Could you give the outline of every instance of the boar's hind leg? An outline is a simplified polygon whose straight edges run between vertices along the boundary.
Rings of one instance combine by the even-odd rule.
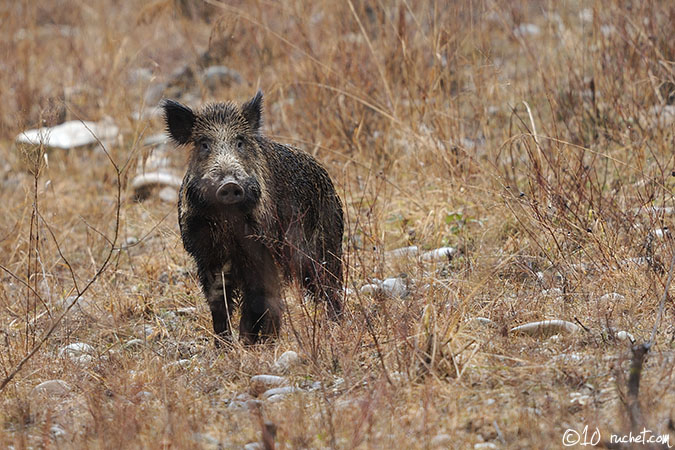
[[[234,305],[233,298],[233,287],[231,283],[227,283],[227,278],[229,274],[220,269],[219,271],[207,271],[202,278],[205,295],[211,311],[213,323],[214,332],[216,336],[215,344],[219,347],[223,340],[228,342],[231,338],[230,322]]]

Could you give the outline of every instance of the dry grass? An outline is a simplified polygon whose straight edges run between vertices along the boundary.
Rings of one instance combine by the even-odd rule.
[[[634,428],[628,379],[630,344],[615,338],[615,330],[628,330],[641,344],[657,330],[640,379],[641,424],[656,434],[674,433],[675,310],[671,285],[661,321],[656,320],[674,250],[673,238],[653,238],[655,229],[673,228],[675,68],[675,7],[672,2],[421,2],[330,1],[235,2],[198,7],[186,1],[124,2],[98,1],[6,2],[0,8],[0,192],[4,203],[0,220],[0,378],[5,378],[39,345],[0,393],[0,448],[217,448],[236,448],[261,439],[261,419],[275,423],[277,448],[429,448],[433,437],[447,432],[453,439],[442,447],[469,448],[486,440],[497,448],[560,448],[565,429],[599,428],[603,443]],[[314,319],[314,307],[289,287],[283,334],[275,345],[217,351],[210,340],[211,319],[178,234],[175,206],[154,197],[135,203],[127,184],[148,156],[141,139],[162,129],[160,118],[136,120],[147,88],[187,64],[194,64],[210,44],[218,62],[240,72],[245,82],[212,90],[197,82],[188,87],[194,104],[216,99],[246,100],[259,86],[266,94],[266,133],[281,141],[298,145],[321,158],[339,186],[346,212],[347,316],[340,325]],[[12,141],[22,129],[74,119],[96,120],[110,116],[123,130],[120,139],[100,150],[48,151],[48,166],[39,151],[17,148]],[[291,396],[252,412],[227,408],[231,399],[248,389],[251,374],[270,373],[276,357],[291,348],[304,360],[289,376],[300,387],[319,381],[320,389]],[[545,318],[583,323],[582,332],[550,339],[511,335],[510,327]],[[402,300],[361,294],[358,288],[369,280],[406,273],[411,293]],[[452,261],[435,263],[388,256],[384,251],[408,245],[430,249],[445,245],[460,249]],[[58,356],[60,347],[84,341],[97,351],[86,366]],[[73,387],[69,395],[41,398],[30,392],[39,382],[61,378]],[[81,292],[93,281],[83,296],[90,306],[70,309],[61,321],[63,299]],[[180,173],[186,157],[176,149],[170,163]],[[149,69],[152,81],[136,76],[138,68]],[[470,319],[487,316],[493,327]],[[193,314],[178,314],[183,307],[195,307]],[[167,365],[188,358],[188,365]]]

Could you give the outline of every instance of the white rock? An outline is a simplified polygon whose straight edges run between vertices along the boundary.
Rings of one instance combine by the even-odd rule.
[[[452,437],[448,434],[438,434],[433,437],[430,441],[430,446],[433,448],[450,448],[453,441]]]
[[[494,322],[491,320],[487,318],[483,317],[475,317],[471,319],[468,320],[472,320],[477,322],[483,325],[494,325]]]
[[[176,309],[176,314],[180,316],[190,316],[195,315],[197,311],[196,307],[183,307]]]
[[[212,66],[205,69],[202,73],[202,77],[205,85],[212,90],[224,85],[226,86],[234,83],[239,84],[243,82],[241,75],[236,71],[230,68],[220,65]]]
[[[59,425],[55,424],[50,427],[50,432],[53,438],[56,439],[65,438],[66,434],[67,434],[65,430]]]
[[[538,25],[527,23],[523,23],[514,29],[514,33],[521,36],[536,36],[540,34],[540,29]]]
[[[181,178],[172,174],[164,172],[150,172],[148,173],[140,174],[133,179],[131,183],[131,188],[136,191],[140,189],[146,189],[153,186],[168,186],[178,188],[181,186],[182,182]]]
[[[427,261],[450,260],[456,252],[456,249],[452,247],[442,247],[423,253],[420,257],[422,260]]]
[[[386,257],[395,258],[406,256],[413,256],[418,254],[419,250],[417,246],[409,246],[405,247],[399,248],[393,250],[387,251],[385,254]]]
[[[166,203],[172,204],[177,203],[178,199],[178,192],[175,188],[167,186],[160,190],[158,195],[160,199]]]
[[[251,378],[250,383],[250,393],[255,397],[268,390],[275,387],[284,386],[288,384],[288,378],[272,375],[256,375]]]
[[[664,228],[655,229],[651,231],[651,235],[656,238],[659,239],[663,239],[664,237],[671,238],[672,238],[672,235],[668,227],[664,227]]]
[[[670,215],[675,213],[675,207],[649,206],[644,206],[646,207],[637,208],[633,211],[635,215],[642,213],[657,215]]]
[[[135,333],[140,336],[144,338],[147,338],[151,336],[155,331],[153,326],[149,324],[141,324],[135,327]]]
[[[165,370],[166,369],[178,367],[187,367],[193,362],[189,359],[179,359],[181,360],[174,361],[163,366]]]
[[[619,330],[615,335],[618,340],[628,340],[632,343],[636,341],[635,340],[634,336],[630,333],[624,330]]]
[[[69,384],[62,380],[54,379],[56,380],[49,380],[41,383],[34,387],[30,395],[49,396],[64,396],[68,394],[72,390]]]
[[[478,443],[474,444],[474,448],[475,450],[488,449],[497,449],[497,445],[491,442],[484,442],[482,443]]]
[[[302,392],[302,389],[292,386],[285,386],[279,387],[269,389],[262,393],[262,399],[267,399],[273,396],[277,396],[278,395],[282,396],[297,392]]]
[[[378,291],[380,287],[376,284],[364,284],[360,289],[360,293],[366,295],[372,295]]]
[[[97,143],[97,138],[102,142],[110,141],[119,135],[119,128],[112,123],[104,122],[97,123],[88,121],[69,121],[53,127],[46,127],[35,129],[26,130],[16,137],[16,142],[24,144],[35,145],[44,145],[48,147],[57,148],[69,149]]]
[[[548,336],[560,333],[575,333],[579,331],[580,327],[573,323],[562,320],[546,320],[542,321],[534,322],[515,327],[510,330],[511,333],[522,333],[534,336]]]
[[[288,373],[291,369],[300,364],[300,358],[295,351],[290,350],[283,353],[277,360],[274,365],[274,369],[282,373]]]
[[[244,450],[262,450],[265,448],[264,447],[261,443],[257,442],[252,442],[250,443],[249,443],[244,446]]]
[[[601,296],[599,300],[602,302],[614,302],[623,300],[626,298],[623,295],[615,292],[611,292],[613,293],[608,293]]]
[[[404,279],[396,277],[398,278],[388,278],[383,281],[381,285],[381,290],[388,296],[401,298],[406,296],[409,293],[406,281]]]
[[[75,358],[84,355],[88,355],[90,356],[95,355],[95,349],[91,345],[81,342],[70,344],[60,349],[59,353],[59,357]]]
[[[136,338],[128,341],[124,344],[124,348],[127,349],[137,349],[141,348],[145,345],[145,341],[142,339]]]

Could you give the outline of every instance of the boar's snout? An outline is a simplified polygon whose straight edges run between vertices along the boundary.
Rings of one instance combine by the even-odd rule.
[[[245,197],[243,188],[233,177],[226,177],[221,183],[216,192],[216,199],[223,204],[230,205],[239,203],[243,201]]]

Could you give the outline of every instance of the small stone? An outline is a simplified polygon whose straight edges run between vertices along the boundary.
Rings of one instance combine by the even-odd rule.
[[[222,448],[221,442],[217,439],[210,435],[205,433],[192,433],[192,440],[200,444],[200,448],[209,449],[218,449]]]
[[[624,300],[626,298],[623,295],[615,292],[611,292],[613,293],[608,293],[601,296],[599,300],[602,302],[615,302]]]
[[[124,348],[130,350],[134,350],[142,348],[145,344],[145,341],[142,339],[136,338],[128,341],[124,344]]]
[[[95,349],[91,345],[81,342],[70,344],[62,348],[59,352],[59,356],[63,358],[63,357],[72,358],[78,357],[84,355],[90,356],[95,354]]]
[[[117,137],[119,133],[119,128],[113,124],[108,122],[73,121],[69,121],[53,127],[46,127],[27,130],[23,132],[16,137],[16,142],[18,143],[38,146],[43,145],[49,147],[67,149],[96,144],[99,140],[102,142],[110,141]]]
[[[239,84],[243,82],[241,75],[237,71],[221,65],[214,66],[211,66],[205,69],[202,73],[203,80],[208,89],[212,91],[217,89],[222,86],[229,86],[232,84]]]
[[[282,387],[278,387],[269,389],[265,391],[262,395],[262,399],[267,399],[273,396],[278,396],[276,395],[284,396],[293,393],[298,392],[302,392],[302,389],[292,386],[286,386]]]
[[[261,443],[257,442],[252,442],[250,443],[249,443],[244,446],[244,450],[262,450],[265,448],[264,447]]]
[[[360,289],[360,293],[366,295],[372,295],[378,291],[380,287],[376,284],[364,284]]]
[[[524,37],[527,36],[536,36],[540,34],[540,27],[534,24],[525,23],[520,25],[514,29],[514,34]]]
[[[51,426],[50,431],[51,434],[54,439],[58,439],[65,438],[67,433],[66,432],[60,425],[56,424],[55,424]]]
[[[564,320],[543,320],[545,321],[534,322],[515,327],[510,330],[511,333],[522,333],[534,336],[550,336],[562,332],[570,334],[578,332],[580,328],[578,325]]]
[[[158,195],[160,199],[166,203],[175,204],[178,200],[178,192],[175,188],[169,187],[165,187],[160,190]]]
[[[274,365],[274,369],[279,372],[283,373],[287,373],[293,368],[299,365],[301,361],[299,355],[294,351],[290,350],[283,353],[277,360]]]
[[[62,380],[54,379],[56,380],[49,380],[41,383],[34,387],[31,393],[32,395],[47,396],[63,396],[68,395],[71,390],[71,388],[69,384]]]
[[[497,449],[497,448],[496,444],[489,442],[484,442],[482,443],[478,443],[474,444],[474,449],[478,450],[487,449]]]
[[[448,434],[438,434],[431,439],[430,444],[431,448],[449,448],[453,442],[452,437]]]
[[[154,398],[154,394],[148,391],[141,391],[136,394],[136,398],[137,400],[142,402],[152,400],[150,399]]]
[[[181,360],[174,361],[163,366],[165,370],[166,369],[178,367],[182,368],[190,366],[190,365],[192,361],[189,359],[179,359]]]
[[[617,339],[623,341],[628,340],[632,343],[636,342],[634,336],[630,333],[626,331],[622,330],[621,330],[615,333],[615,335]]]
[[[385,255],[386,257],[395,258],[406,256],[416,256],[419,252],[419,248],[416,246],[408,246],[406,247],[399,248],[386,252]]]
[[[268,390],[275,387],[284,386],[288,384],[288,378],[272,375],[256,375],[251,378],[250,383],[250,393],[255,397]]]
[[[148,172],[136,176],[131,183],[131,187],[137,200],[142,200],[147,198],[151,189],[156,186],[162,186],[171,187],[177,189],[181,186],[182,182],[181,178],[173,174],[164,172]]]
[[[428,261],[451,260],[455,253],[456,253],[456,249],[452,247],[442,247],[434,250],[428,251],[424,253],[420,256],[421,260]]]
[[[483,317],[474,317],[472,320],[477,322],[483,325],[488,325],[490,326],[495,325],[493,321],[487,318]]]
[[[183,307],[176,309],[175,313],[180,316],[191,316],[196,315],[197,309],[194,307]]]
[[[409,293],[406,281],[402,278],[387,278],[382,282],[381,287],[382,292],[389,296],[399,298],[405,297]]]

